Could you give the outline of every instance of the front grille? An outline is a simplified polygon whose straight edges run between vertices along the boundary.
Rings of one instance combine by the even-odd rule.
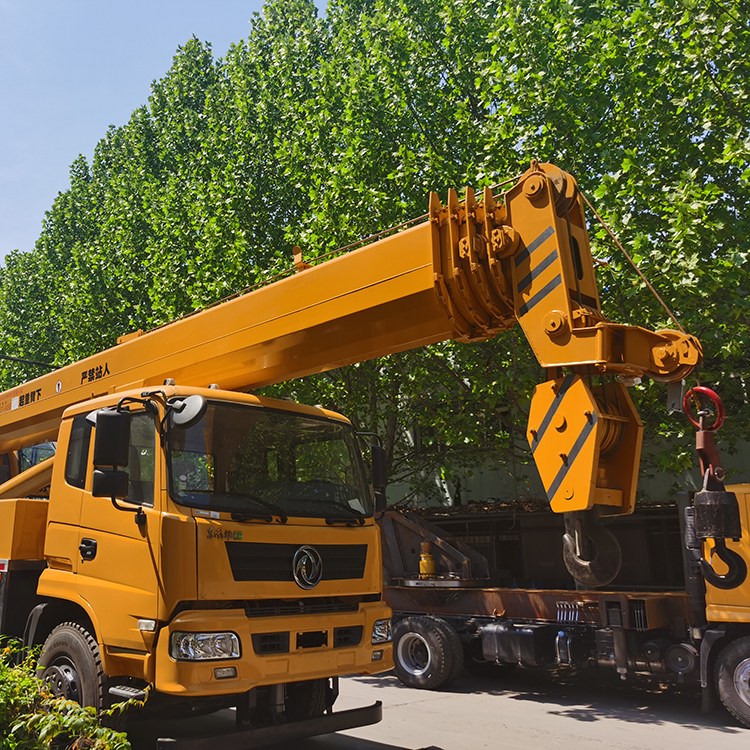
[[[277,633],[270,633],[252,634],[252,642],[255,653],[259,655],[281,653],[289,653],[289,632],[279,632]]]
[[[292,562],[295,554],[301,545],[226,541],[225,543],[234,581],[293,581]],[[314,545],[322,559],[322,580],[361,579],[364,575],[367,551],[367,545]]]
[[[316,598],[293,600],[266,600],[248,601],[244,603],[245,612],[248,617],[275,617],[314,614],[343,613],[359,611],[359,599],[323,598]]]
[[[290,653],[290,632],[274,632],[252,634],[253,649],[256,654],[263,655]],[[361,644],[363,633],[363,625],[333,628],[333,648],[353,647]],[[328,631],[311,631],[309,632],[297,632],[296,637],[296,649],[327,647],[328,643]]]
[[[362,639],[363,631],[363,626],[359,625],[355,626],[339,627],[334,629],[334,647],[336,648],[359,645]]]

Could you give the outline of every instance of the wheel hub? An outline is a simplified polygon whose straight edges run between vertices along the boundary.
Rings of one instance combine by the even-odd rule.
[[[60,664],[51,664],[43,673],[42,678],[49,686],[51,691],[55,697],[60,697],[78,702],[80,703],[80,685],[79,678],[75,669],[71,664],[64,663]]]
[[[743,702],[750,706],[750,658],[746,658],[739,663],[735,669],[733,677],[735,690],[736,694],[743,700]]]
[[[417,633],[412,632],[404,635],[399,641],[397,647],[397,653],[399,661],[405,670],[414,676],[421,676],[427,672],[431,663],[431,656],[429,647],[425,639]]]

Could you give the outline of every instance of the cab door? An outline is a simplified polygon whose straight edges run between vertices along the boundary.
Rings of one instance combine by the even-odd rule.
[[[128,510],[118,510],[109,499],[91,496],[92,470],[90,466],[81,508],[78,565],[79,593],[90,605],[97,618],[101,638],[108,647],[145,651],[144,640],[138,625],[138,619],[157,619],[159,587],[160,549],[159,543],[161,518],[159,505],[160,495],[158,485],[162,464],[154,417],[148,411],[133,412],[130,433],[129,457],[127,469],[129,476],[128,497],[117,503]],[[136,524],[136,511],[139,507],[144,511],[145,523]]]
[[[58,449],[65,451],[65,461],[55,460],[50,494],[47,529],[45,536],[44,551],[48,569],[57,572],[77,574],[79,558],[81,500],[86,487],[91,441],[91,426],[86,420],[85,415],[79,415],[74,418],[62,421],[57,443]],[[46,592],[52,596],[60,592],[53,590]]]

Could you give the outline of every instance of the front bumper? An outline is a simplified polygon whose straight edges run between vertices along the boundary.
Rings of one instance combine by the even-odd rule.
[[[218,745],[224,750],[245,750],[250,747],[255,748],[283,742],[290,742],[304,738],[335,732],[378,723],[382,718],[382,703],[378,701],[370,706],[342,711],[304,720],[253,729],[242,729],[216,735],[187,738],[160,738],[157,743],[157,750],[214,750]]]
[[[160,631],[156,649],[156,670],[155,688],[162,693],[186,697],[195,697],[239,694],[260,686],[355,674],[373,674],[386,671],[392,667],[392,643],[370,644],[374,621],[391,617],[390,609],[382,602],[362,603],[356,612],[332,613],[283,617],[248,617],[243,610],[195,610],[182,612]],[[177,632],[232,631],[240,637],[242,652],[239,658],[207,661],[177,661],[170,656],[169,649],[172,633]],[[288,651],[275,653],[255,653],[253,635],[288,634]],[[354,645],[336,645],[335,631],[358,626],[362,628],[361,641]],[[224,679],[216,677],[216,668],[236,668],[236,677]],[[380,652],[380,658],[373,660],[374,652]],[[304,638],[308,634],[315,634],[315,639]]]

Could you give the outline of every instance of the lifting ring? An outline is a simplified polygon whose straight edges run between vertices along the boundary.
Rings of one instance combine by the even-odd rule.
[[[718,394],[710,388],[703,386],[694,386],[685,393],[682,405],[684,412],[693,426],[699,430],[715,431],[721,428],[725,419],[725,409],[722,401]],[[713,405],[716,411],[716,416],[714,422],[710,425],[706,426],[701,423],[700,412],[697,419],[692,415],[691,404],[698,404],[698,396],[705,395]]]

